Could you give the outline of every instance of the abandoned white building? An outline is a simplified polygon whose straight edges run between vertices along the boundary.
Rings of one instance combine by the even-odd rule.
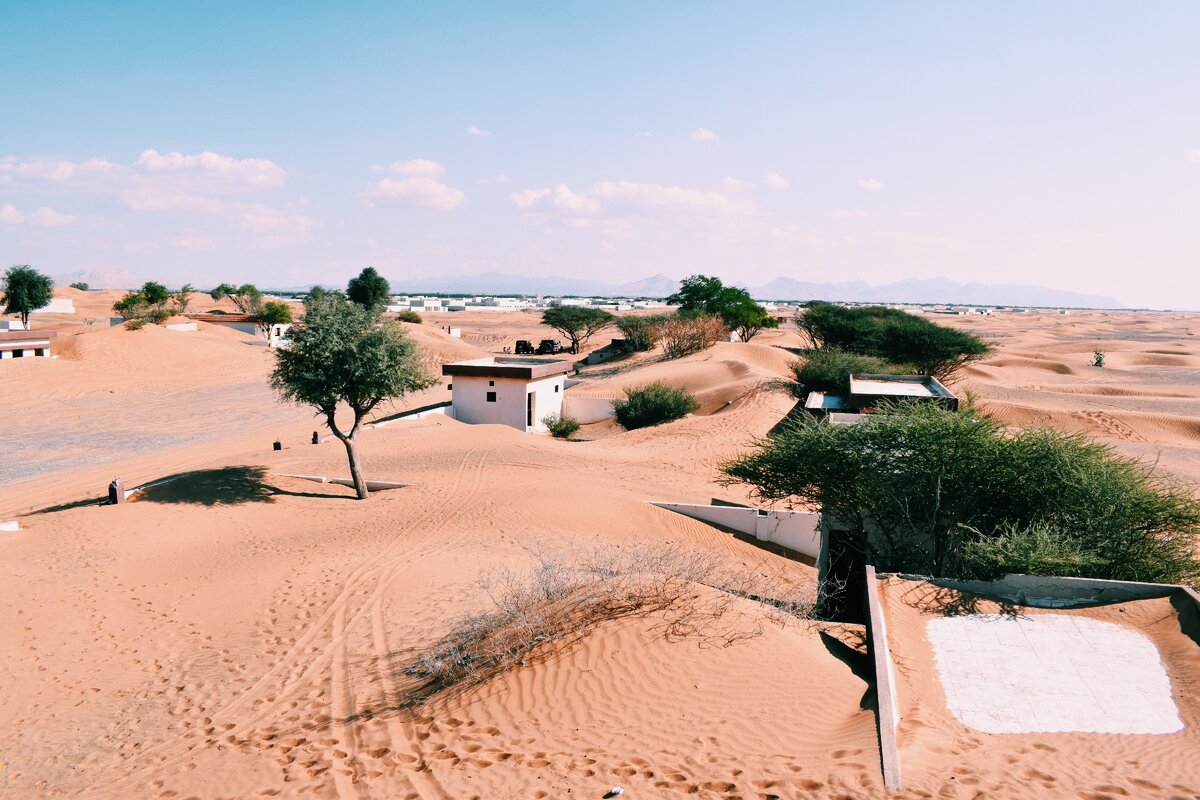
[[[56,332],[43,330],[30,331],[19,328],[7,328],[0,331],[0,359],[7,359],[29,357],[48,357],[50,353],[51,339],[56,336]]]
[[[532,359],[488,357],[443,365],[443,374],[452,378],[451,386],[453,415],[458,421],[473,424],[502,424],[532,433],[541,433],[547,430],[542,420],[549,415],[561,415],[565,386],[565,374],[571,370],[571,362],[562,360],[550,361]]]

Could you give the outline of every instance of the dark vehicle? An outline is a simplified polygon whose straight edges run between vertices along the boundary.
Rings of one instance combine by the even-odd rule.
[[[515,346],[515,355],[532,355],[536,353],[530,340],[517,340]]]
[[[561,353],[563,349],[559,340],[547,339],[541,340],[536,352],[537,355],[557,354]]]

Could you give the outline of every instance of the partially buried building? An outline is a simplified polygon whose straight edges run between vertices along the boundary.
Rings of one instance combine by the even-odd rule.
[[[571,370],[571,362],[563,360],[549,360],[489,357],[445,364],[442,373],[452,378],[451,384],[453,415],[459,421],[474,424],[502,424],[532,433],[541,433],[548,430],[542,421],[549,415],[561,415],[566,374]]]

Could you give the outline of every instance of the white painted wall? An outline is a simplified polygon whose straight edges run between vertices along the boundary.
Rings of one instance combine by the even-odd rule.
[[[589,424],[614,417],[613,400],[609,398],[583,397],[568,393],[565,397],[563,404],[563,414],[574,418],[582,424]]]
[[[655,506],[751,535],[760,540],[772,542],[815,559],[820,557],[821,537],[818,512],[770,510],[732,506],[651,502]]]
[[[541,433],[547,430],[541,420],[548,414],[561,414],[562,410],[564,377],[559,375],[533,381],[513,378],[460,376],[452,376],[452,393],[454,416],[459,421],[471,424],[502,424],[530,432]],[[527,397],[531,393],[534,397],[533,426],[527,426]],[[496,402],[487,402],[486,396],[488,392],[496,392]]]
[[[36,314],[55,313],[74,314],[75,310],[73,299],[69,298],[53,298],[48,305],[42,308],[31,312],[31,316]]]

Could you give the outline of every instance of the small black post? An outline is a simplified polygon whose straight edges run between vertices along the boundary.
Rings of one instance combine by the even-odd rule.
[[[282,451],[282,446],[280,441],[276,440],[273,444],[273,451]]]
[[[110,483],[108,489],[108,496],[109,504],[122,504],[125,500],[125,493],[122,480],[115,478]]]
[[[315,444],[320,444],[320,440],[319,433],[315,430],[312,434],[312,444],[317,445]]]

